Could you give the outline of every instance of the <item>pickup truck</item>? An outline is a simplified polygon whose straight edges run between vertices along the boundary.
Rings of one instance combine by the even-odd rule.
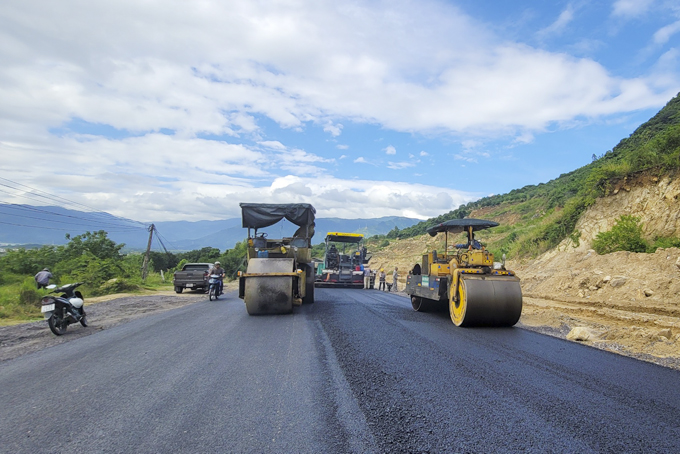
[[[188,263],[183,266],[182,270],[174,273],[173,278],[173,284],[176,293],[181,293],[186,288],[196,290],[208,291],[208,273],[213,264],[207,263]]]

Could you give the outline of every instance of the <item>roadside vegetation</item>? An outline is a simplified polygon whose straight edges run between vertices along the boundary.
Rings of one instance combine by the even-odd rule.
[[[659,248],[680,247],[680,238],[657,238],[652,242],[645,240],[642,235],[643,227],[639,218],[628,215],[622,215],[617,220],[611,230],[604,232],[600,232],[596,237],[592,244],[593,249],[600,255],[619,251],[640,252],[654,253]]]
[[[44,246],[32,249],[20,248],[10,250],[0,258],[0,324],[42,319],[39,300],[50,291],[36,288],[34,275],[45,267],[49,268],[54,277],[50,282],[60,285],[76,282],[85,282],[81,289],[86,298],[117,293],[140,292],[146,290],[172,290],[172,273],[188,262],[209,262],[220,261],[227,273],[227,279],[233,279],[238,271],[245,269],[246,242],[238,243],[235,247],[222,253],[219,249],[209,248],[179,253],[167,253],[151,252],[146,280],[142,280],[143,253],[122,254],[125,244],[117,244],[108,237],[107,232],[102,230],[71,237],[67,234],[68,244],[60,246]]]

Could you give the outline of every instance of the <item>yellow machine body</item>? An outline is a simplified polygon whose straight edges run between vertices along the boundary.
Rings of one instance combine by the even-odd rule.
[[[520,319],[522,308],[522,296],[520,280],[513,271],[505,269],[504,263],[495,263],[493,254],[474,239],[473,231],[496,226],[496,222],[470,219],[459,219],[445,222],[427,231],[433,236],[440,232],[447,232],[446,252],[441,254],[431,251],[423,255],[421,264],[416,265],[408,275],[405,291],[410,295],[413,309],[420,312],[447,306],[453,323],[457,326],[513,326]],[[448,232],[458,233],[462,231],[468,233],[468,247],[457,246],[453,252],[448,250]]]

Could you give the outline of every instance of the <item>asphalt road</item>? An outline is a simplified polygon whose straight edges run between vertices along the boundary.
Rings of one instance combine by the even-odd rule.
[[[294,315],[250,317],[234,294],[154,315],[11,360],[0,364],[0,451],[13,453],[98,452],[238,452],[271,453],[306,452],[645,452],[680,453],[680,372],[517,328],[499,329],[462,329],[454,327],[447,315],[414,313],[407,298],[372,290],[316,289],[316,304],[295,309]]]

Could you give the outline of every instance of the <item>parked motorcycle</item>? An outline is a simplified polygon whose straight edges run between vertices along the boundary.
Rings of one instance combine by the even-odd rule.
[[[209,284],[209,298],[211,302],[214,298],[216,301],[221,293],[220,287],[221,289],[221,282],[220,275],[216,275],[212,274],[214,275],[210,275]]]
[[[69,324],[79,322],[84,327],[88,326],[86,314],[83,306],[84,302],[84,298],[80,291],[74,290],[84,283],[80,282],[57,287],[53,284],[46,287],[52,290],[49,295],[44,296],[41,301],[42,305],[41,311],[48,322],[48,326],[53,333],[58,336],[65,333]],[[53,293],[62,293],[59,296],[51,295]]]

